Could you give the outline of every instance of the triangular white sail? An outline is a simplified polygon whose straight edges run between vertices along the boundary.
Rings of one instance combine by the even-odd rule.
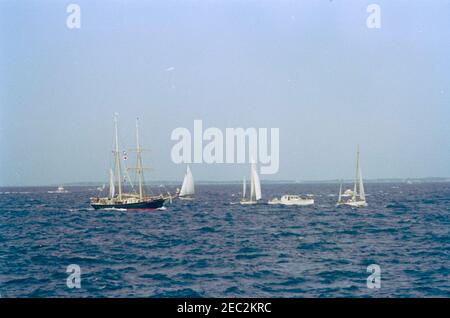
[[[184,178],[181,190],[180,191],[180,196],[191,196],[195,194],[194,180],[190,169],[188,165],[187,170],[187,171]]]
[[[342,199],[342,181],[340,184],[339,194],[338,198],[338,202],[340,203]]]
[[[361,200],[365,201],[365,194],[363,182],[362,178],[361,169],[359,166],[359,196]]]
[[[255,199],[258,200],[259,200],[262,198],[261,191],[260,179],[259,178],[256,167],[256,164],[252,164],[252,178],[254,190]]]
[[[115,193],[114,175],[114,174],[112,169],[110,169],[110,178],[109,193],[109,197],[112,198],[114,197]]]
[[[262,198],[261,192],[261,188],[260,179],[258,175],[256,167],[256,163],[252,160],[250,172],[250,193],[249,198],[246,198],[246,180],[244,176],[243,183],[243,187],[241,204],[256,204],[258,200]]]

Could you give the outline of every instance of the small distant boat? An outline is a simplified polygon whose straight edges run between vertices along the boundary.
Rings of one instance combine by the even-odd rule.
[[[138,191],[135,191],[132,183],[131,186],[134,193],[124,193],[122,190],[122,172],[118,139],[118,126],[117,113],[114,120],[115,126],[115,149],[114,153],[115,157],[115,175],[111,168],[109,172],[110,176],[109,195],[108,197],[94,197],[90,199],[91,206],[95,209],[117,209],[121,210],[125,209],[138,210],[151,210],[161,208],[168,199],[170,199],[170,195],[149,196],[144,193],[143,182],[143,172],[144,168],[142,164],[142,159],[141,155],[142,151],[139,140],[139,132],[138,119],[136,122],[136,141],[137,145],[136,152],[137,156],[136,160],[137,164],[135,168],[138,179]],[[118,193],[116,195],[115,184],[115,176],[117,180]]]
[[[261,186],[259,177],[257,171],[256,167],[256,163],[253,162],[251,165],[250,178],[250,194],[249,198],[246,198],[246,180],[244,175],[243,183],[243,187],[242,198],[240,202],[241,205],[248,205],[257,204],[260,199],[262,198],[261,191]]]
[[[267,203],[273,205],[277,204],[286,205],[307,206],[314,205],[314,199],[310,197],[306,198],[302,198],[301,196],[297,195],[283,195],[280,199],[276,198],[275,198],[271,200]]]
[[[63,186],[59,186],[56,191],[56,193],[68,193],[67,189],[66,191],[65,188]]]
[[[360,164],[359,162],[360,158],[359,146],[358,144],[357,151],[356,170],[356,174],[354,182],[354,188],[352,192],[352,197],[346,201],[342,200],[343,195],[342,192],[342,181],[340,185],[338,201],[336,205],[337,206],[345,205],[353,207],[365,207],[368,205],[365,198],[366,197],[364,189]]]
[[[66,191],[65,188],[61,185],[59,186],[58,186],[57,190],[53,191],[48,191],[48,193],[54,193],[59,194],[68,193],[67,189]]]
[[[178,195],[180,199],[185,200],[193,200],[194,198],[195,191],[194,182],[193,176],[189,167],[190,166],[187,166],[187,170],[185,175],[184,178],[181,189]]]

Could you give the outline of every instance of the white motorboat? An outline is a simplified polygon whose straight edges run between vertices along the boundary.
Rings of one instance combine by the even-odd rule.
[[[268,204],[274,205],[277,204],[286,205],[307,206],[314,205],[314,200],[312,197],[302,198],[301,196],[297,195],[283,195],[280,199],[276,198],[273,199],[268,201]]]
[[[59,194],[68,193],[68,191],[61,185],[59,186],[58,186],[57,190],[53,191],[48,191],[48,193],[54,193]]]

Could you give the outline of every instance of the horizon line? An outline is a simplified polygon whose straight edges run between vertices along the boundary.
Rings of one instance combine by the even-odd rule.
[[[364,179],[365,182],[374,183],[404,182],[410,181],[423,182],[450,182],[450,177],[408,177],[406,178],[394,177],[388,178],[371,178]],[[294,184],[321,183],[351,183],[355,180],[353,179],[322,179],[300,180],[278,179],[279,180],[261,179],[262,183]],[[45,184],[23,185],[0,185],[0,188],[27,187],[40,187],[69,186],[92,186],[106,184],[106,182],[90,181],[76,181],[74,182],[69,182]],[[198,180],[195,184],[241,184],[243,180],[226,180],[222,181],[212,180]],[[143,184],[147,186],[152,185],[165,185],[163,184],[172,185],[180,184],[183,182],[179,180],[154,180]]]

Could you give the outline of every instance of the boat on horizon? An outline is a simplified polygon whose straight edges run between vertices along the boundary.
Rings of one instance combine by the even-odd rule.
[[[59,186],[58,186],[57,190],[53,191],[48,191],[48,193],[54,193],[59,194],[68,193],[68,191],[61,185]]]
[[[110,209],[143,210],[152,210],[162,208],[165,202],[170,199],[170,195],[148,195],[144,193],[144,181],[143,170],[145,169],[142,164],[142,151],[139,138],[139,119],[136,120],[136,168],[130,168],[136,171],[138,182],[138,190],[136,190],[129,177],[126,169],[125,173],[129,181],[132,192],[127,193],[123,192],[122,185],[122,170],[118,139],[118,123],[117,114],[115,114],[114,119],[115,141],[115,150],[113,151],[115,159],[115,173],[112,168],[109,171],[109,195],[106,197],[94,197],[90,199],[91,206],[95,209]],[[116,184],[115,180],[117,180],[117,187],[118,191],[116,195]]]
[[[336,206],[340,206],[345,205],[358,208],[359,207],[365,207],[368,205],[366,201],[366,197],[363,183],[361,170],[360,163],[360,157],[359,144],[357,147],[356,170],[354,185],[351,198],[347,200],[343,200],[342,187],[342,181],[340,185],[338,201],[337,200]]]

